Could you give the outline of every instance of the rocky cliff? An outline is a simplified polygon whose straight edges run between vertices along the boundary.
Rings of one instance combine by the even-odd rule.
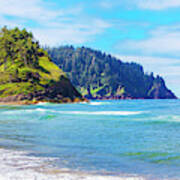
[[[83,47],[81,48],[75,48],[72,46],[65,46],[57,48],[46,48],[53,61],[66,72],[69,78],[75,87],[86,97],[92,99],[172,99],[176,98],[173,92],[169,90],[166,86],[164,81],[162,77],[158,76],[154,76],[153,73],[149,74],[145,73],[142,66],[136,63],[127,63],[120,60],[110,55],[88,48]]]

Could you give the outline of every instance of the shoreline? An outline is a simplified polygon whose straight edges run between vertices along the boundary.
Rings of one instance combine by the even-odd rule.
[[[179,100],[178,98],[176,99],[144,99],[139,98],[135,99],[86,99],[75,101],[77,100],[73,101],[69,102],[71,101],[58,102],[44,101],[22,101],[6,102],[1,102],[0,100],[0,106],[9,106],[13,105],[16,106],[20,105],[18,106],[25,105],[37,105],[43,103],[61,104],[67,104],[82,103],[88,103],[94,100],[100,100],[104,101],[109,100],[116,100],[116,101],[120,100],[124,101],[122,100],[127,100],[131,101],[136,100]]]
[[[93,99],[86,98],[89,100],[175,100],[180,99],[178,97],[174,98],[140,98],[126,97],[121,98],[123,97],[102,97],[100,98],[91,98]]]
[[[57,158],[40,157],[30,156],[28,152],[15,150],[7,149],[0,147],[0,155],[1,153],[0,160],[0,180],[54,180],[106,180],[145,180],[145,178],[143,177],[139,177],[135,175],[123,175],[118,176],[108,175],[108,172],[103,175],[94,174],[86,172],[73,171],[68,169],[61,169],[53,166],[53,163]]]
[[[1,102],[0,100],[0,106],[1,106],[16,105],[14,106],[19,105],[35,105],[43,103],[47,103],[58,104],[67,104],[80,103],[84,102],[87,103],[90,101],[86,99],[74,99],[76,100],[69,101],[67,100],[59,102],[53,101],[55,102],[51,101],[25,101],[27,100],[23,101],[17,101]]]

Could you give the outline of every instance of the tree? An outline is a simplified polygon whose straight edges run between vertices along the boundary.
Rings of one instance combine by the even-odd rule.
[[[44,50],[40,49],[39,43],[36,41],[35,40],[31,32],[29,34],[24,28],[22,31],[17,28],[17,27],[13,29],[9,30],[6,26],[2,28],[0,32],[0,64],[4,64],[4,70],[7,70],[7,66],[11,64],[14,64],[20,60],[21,60],[21,65],[28,67],[38,67],[38,63],[39,53],[41,50],[41,54],[44,55],[48,56],[48,55]]]

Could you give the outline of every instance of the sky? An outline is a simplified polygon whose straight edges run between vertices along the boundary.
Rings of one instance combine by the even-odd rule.
[[[64,45],[85,46],[105,52],[117,57],[124,61],[132,61],[140,63],[148,73],[152,72],[156,75],[160,75],[165,79],[167,87],[173,91],[180,98],[180,0],[95,0],[67,0],[32,0],[28,1],[20,0],[0,0],[0,27],[6,25],[10,28],[17,26],[20,28],[25,28],[33,33],[35,37],[39,41],[41,45],[55,46]]]

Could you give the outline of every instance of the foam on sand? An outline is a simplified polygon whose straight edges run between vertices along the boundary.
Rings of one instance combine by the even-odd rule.
[[[0,155],[1,153],[0,160],[0,180],[81,180],[79,179],[86,180],[145,180],[145,178],[141,177],[133,176],[129,176],[125,175],[120,177],[119,176],[99,175],[85,173],[79,172],[73,172],[68,169],[59,169],[52,166],[52,164],[55,159],[56,158],[49,158],[37,157],[29,156],[28,153],[21,151],[17,151],[2,149],[0,149]]]

